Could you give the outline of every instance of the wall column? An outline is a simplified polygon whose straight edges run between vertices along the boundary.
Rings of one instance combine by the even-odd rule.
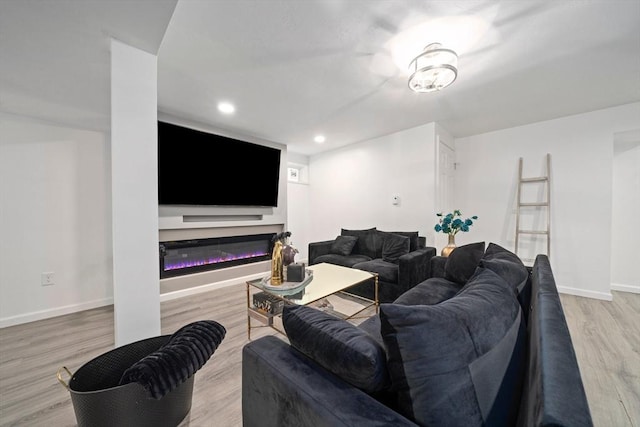
[[[112,39],[111,44],[111,150],[112,196],[113,259],[115,345],[120,346],[128,343],[160,334],[161,329],[160,318],[158,237],[157,170],[157,57]]]

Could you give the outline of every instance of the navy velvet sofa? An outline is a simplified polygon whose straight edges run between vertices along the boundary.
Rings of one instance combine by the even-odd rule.
[[[525,268],[516,256],[498,245],[490,244],[473,269],[461,265],[477,262],[477,247],[457,250],[459,256],[440,261],[439,276],[433,276],[414,287],[393,303],[381,305],[379,314],[356,326],[307,306],[286,306],[282,315],[287,337],[267,336],[244,345],[242,365],[242,410],[244,426],[310,426],[413,426],[417,425],[448,426],[593,426],[575,354],[549,261],[545,255],[538,255],[532,268]],[[466,280],[453,295],[429,290],[431,286],[442,287],[443,281]]]
[[[436,255],[436,248],[426,246],[426,239],[422,236],[418,236],[418,231],[412,232],[401,231],[387,232],[374,228],[359,230],[341,229],[341,233],[336,239],[317,242],[311,242],[308,246],[308,264],[328,263],[362,270],[378,274],[379,286],[379,302],[392,302],[401,294],[429,277],[430,258]],[[350,288],[349,292],[370,299],[374,298],[373,282],[370,281]]]

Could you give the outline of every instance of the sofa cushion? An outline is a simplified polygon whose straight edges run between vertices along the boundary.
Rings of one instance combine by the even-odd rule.
[[[407,237],[391,233],[381,232],[380,234],[383,240],[381,257],[384,261],[397,264],[400,257],[409,253],[410,249],[410,239]]]
[[[419,232],[417,231],[413,232],[399,231],[392,231],[390,232],[384,232],[386,233],[390,233],[399,235],[407,237],[410,239],[410,251],[414,251],[420,248],[419,236]]]
[[[358,237],[354,236],[337,236],[330,248],[330,253],[340,255],[346,256],[350,255],[356,243],[357,243]]]
[[[475,271],[484,253],[485,247],[485,242],[477,242],[458,247],[449,254],[445,266],[445,279],[455,282],[462,286],[468,281]]]
[[[387,388],[389,384],[385,349],[367,333],[356,326],[344,320],[307,306],[288,305],[283,308],[283,325],[291,345],[323,367],[354,386],[370,393],[381,391]]]
[[[524,375],[526,342],[526,332],[523,326],[520,305],[504,280],[490,270],[479,268],[471,279],[475,285],[466,287],[454,297],[435,305],[419,305],[381,304],[381,332],[388,351],[388,367],[392,382],[391,390],[397,392],[399,411],[421,425],[436,425],[492,426],[515,425]]]
[[[375,259],[355,264],[351,267],[358,269],[378,274],[379,280],[391,283],[398,283],[398,265],[378,258],[379,259]]]
[[[356,264],[372,260],[371,258],[363,255],[359,255],[353,254],[347,256],[334,254],[326,254],[317,257],[315,261],[316,264],[321,263],[328,263],[341,266],[348,267],[352,267]]]
[[[461,285],[443,278],[431,278],[422,282],[405,292],[396,299],[393,303],[405,305],[430,305],[437,304],[450,298],[460,291]]]
[[[352,251],[352,254],[364,255],[372,259],[376,258],[377,253],[378,239],[377,230],[375,226],[374,228],[358,230],[341,229],[341,235],[346,236],[354,236],[359,238]]]
[[[528,271],[526,267],[518,256],[512,252],[494,243],[489,243],[484,255],[481,259],[479,265],[493,271],[503,278],[508,283],[512,285],[517,292],[521,292],[528,281],[529,275]]]

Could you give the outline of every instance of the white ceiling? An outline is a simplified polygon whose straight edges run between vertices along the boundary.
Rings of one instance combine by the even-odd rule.
[[[0,110],[90,129],[109,130],[109,36],[158,55],[158,97],[159,111],[233,133],[286,144],[290,151],[309,155],[426,123],[437,121],[457,137],[640,101],[640,0],[507,1],[307,0],[0,0]],[[434,36],[443,40],[421,40],[420,45],[449,41],[449,47],[459,49],[459,75],[453,85],[437,93],[415,94],[407,88],[406,75],[392,64],[390,39],[415,25],[427,22],[427,28],[453,33]],[[217,112],[216,103],[225,100],[236,104],[236,113],[227,117]],[[467,16],[481,23],[481,31],[461,39],[470,28]],[[313,142],[314,135],[324,134],[328,140],[321,146]]]

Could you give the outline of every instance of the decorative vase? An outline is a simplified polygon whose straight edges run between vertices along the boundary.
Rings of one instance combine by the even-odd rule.
[[[447,246],[444,247],[441,252],[441,256],[446,257],[448,257],[452,251],[456,248],[455,239],[455,235],[449,233],[448,238],[448,242]]]
[[[272,254],[271,267],[271,285],[277,286],[282,284],[283,280],[283,259],[282,252],[283,244],[279,240],[275,242]]]

